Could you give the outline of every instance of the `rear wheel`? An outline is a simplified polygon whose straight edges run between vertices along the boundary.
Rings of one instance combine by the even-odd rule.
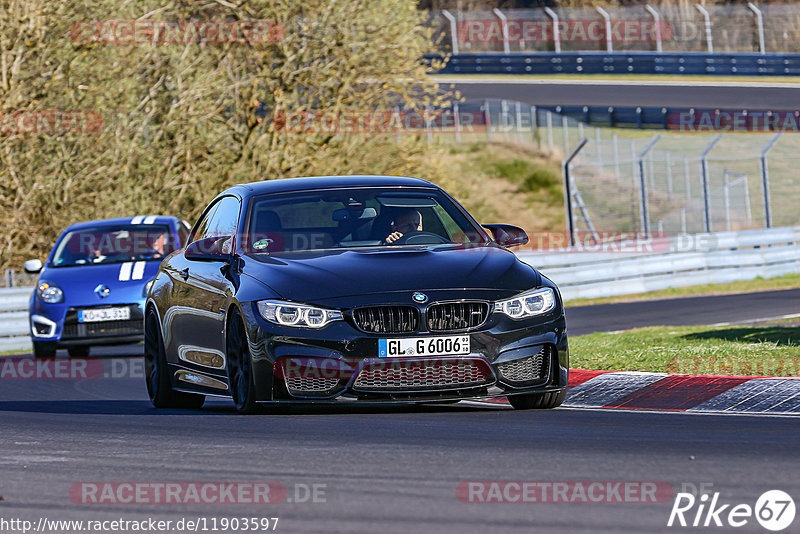
[[[89,346],[72,346],[67,349],[70,357],[77,358],[83,358],[88,357],[89,353]]]
[[[203,404],[205,399],[203,395],[180,392],[173,390],[170,380],[163,340],[161,333],[158,318],[152,310],[147,313],[145,324],[144,363],[148,394],[152,404],[157,408],[176,408],[199,409]]]
[[[234,310],[229,320],[226,342],[227,370],[231,393],[236,408],[239,413],[246,414],[256,413],[257,409],[252,362],[243,321],[238,310]]]
[[[551,409],[560,406],[564,401],[566,394],[566,390],[559,392],[540,393],[523,395],[509,395],[508,399],[510,403],[514,408],[519,410],[532,409]]]
[[[49,342],[33,342],[33,350],[35,358],[54,358],[56,354],[56,347],[55,343]]]

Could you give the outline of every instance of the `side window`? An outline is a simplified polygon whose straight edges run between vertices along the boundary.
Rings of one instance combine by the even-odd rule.
[[[191,237],[191,241],[197,241],[210,236],[210,222],[219,206],[219,201],[214,206],[209,209],[197,225],[197,228],[195,232]]]
[[[213,214],[209,218],[207,233],[211,236],[231,236],[235,235],[238,226],[240,207],[239,201],[234,197],[223,197],[217,204]]]

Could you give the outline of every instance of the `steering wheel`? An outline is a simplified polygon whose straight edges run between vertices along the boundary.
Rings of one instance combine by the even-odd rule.
[[[404,244],[417,245],[442,244],[448,243],[448,240],[437,234],[430,232],[414,230],[406,233],[391,244],[406,245]]]

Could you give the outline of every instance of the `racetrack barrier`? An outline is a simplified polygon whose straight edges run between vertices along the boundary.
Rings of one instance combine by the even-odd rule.
[[[661,238],[669,243],[667,247],[654,241],[652,249],[666,252],[622,252],[624,244],[607,243],[589,250],[583,246],[532,252],[518,252],[520,259],[535,267],[558,285],[565,300],[625,295],[685,286],[752,280],[758,277],[769,278],[800,272],[800,226],[762,230],[753,230]]]
[[[800,76],[800,54],[768,54],[746,53],[717,54],[698,52],[686,52],[664,53],[642,52],[609,53],[605,52],[538,52],[509,54],[499,53],[463,53],[451,56],[438,74],[636,74],[699,75],[786,76]],[[426,60],[443,59],[439,54],[428,54]]]
[[[28,310],[28,304],[33,288],[29,287],[20,287],[18,288],[0,288],[0,353],[14,351],[30,351],[32,347],[29,335]]]

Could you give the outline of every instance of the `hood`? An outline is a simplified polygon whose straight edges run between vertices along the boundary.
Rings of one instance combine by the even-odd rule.
[[[486,289],[517,292],[537,286],[541,280],[539,274],[530,266],[518,260],[514,254],[504,249],[492,246],[469,248],[447,246],[392,249],[374,249],[295,253],[278,256],[256,255],[246,256],[244,272],[263,282],[285,299],[303,302],[311,302],[354,295],[362,295],[400,291],[430,291],[450,289]]]
[[[100,264],[99,265],[60,267],[46,267],[42,272],[39,279],[58,285],[64,293],[65,304],[69,306],[90,306],[107,304],[134,303],[143,300],[142,293],[144,285],[155,277],[160,264],[160,259],[155,261]],[[94,290],[101,284],[107,285],[109,292],[107,297],[101,298]],[[142,265],[137,269],[137,263]]]

